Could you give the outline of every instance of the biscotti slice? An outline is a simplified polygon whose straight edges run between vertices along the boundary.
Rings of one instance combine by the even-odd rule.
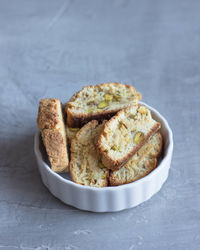
[[[123,167],[118,170],[112,171],[110,173],[109,182],[111,186],[113,186],[125,184],[130,183],[139,179],[149,174],[152,170],[156,168],[157,163],[157,159],[159,156],[161,152],[162,148],[162,138],[161,134],[158,132],[148,139],[148,140],[140,149]]]
[[[97,139],[104,125],[105,124],[98,124],[99,121],[93,120],[80,129],[80,130],[76,135],[75,139],[72,139],[71,150],[70,173],[73,181],[77,183],[82,185],[86,185],[96,187],[102,187],[107,186],[108,180],[109,170],[104,167],[97,153],[96,145]]]
[[[127,85],[120,83],[106,83],[93,86],[86,86],[80,91],[73,95],[69,102],[66,104],[67,122],[68,126],[73,128],[81,127],[86,123],[92,120],[96,120],[100,121],[103,120],[108,119],[114,115],[120,110],[138,102],[141,98],[141,94],[137,92],[133,86]]]
[[[80,129],[81,128],[73,128],[66,126],[66,131],[68,144],[71,144],[72,141],[75,137],[77,133]]]
[[[67,149],[66,130],[63,118],[62,107],[61,102],[57,99],[42,99],[40,101],[38,114],[37,121],[38,127],[40,130],[45,148],[51,165],[51,169],[56,172],[68,171],[68,167],[69,163]]]
[[[141,105],[134,105],[119,112],[106,123],[98,141],[98,149],[100,153],[103,164],[108,168],[114,170],[119,169],[140,149],[148,139],[152,135],[157,132],[160,127],[160,123],[157,122],[152,118],[151,113],[145,106]]]

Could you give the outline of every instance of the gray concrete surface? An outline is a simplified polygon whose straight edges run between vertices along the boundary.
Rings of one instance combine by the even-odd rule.
[[[200,1],[173,0],[163,1],[155,0],[149,1],[113,0],[109,1],[79,0],[72,1],[56,0],[30,1],[26,0],[10,1],[0,0],[0,7],[0,147],[0,249],[59,249],[74,250],[78,249],[95,250],[111,249],[120,250],[147,249],[199,249],[200,241],[200,102]],[[110,81],[120,81],[132,84],[143,94],[143,100],[159,110],[168,120],[173,129],[175,142],[174,154],[169,178],[160,192],[150,200],[135,208],[117,213],[98,214],[80,211],[72,207],[65,205],[51,195],[41,182],[33,151],[33,136],[36,130],[36,117],[39,98],[50,97],[60,98],[63,102],[84,85]]]

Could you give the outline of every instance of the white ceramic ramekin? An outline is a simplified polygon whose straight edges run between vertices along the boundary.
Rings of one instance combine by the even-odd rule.
[[[157,111],[144,103],[151,111],[154,119],[161,123],[161,131],[164,143],[163,157],[156,169],[146,176],[141,179],[129,184],[113,187],[96,188],[77,184],[71,181],[68,174],[58,174],[52,171],[46,161],[44,161],[42,155],[43,153],[41,149],[39,132],[36,133],[34,143],[34,149],[39,169],[43,182],[52,194],[65,203],[80,209],[96,212],[111,212],[118,211],[134,207],[151,198],[154,194],[158,192],[167,178],[172,156],[173,148],[173,134],[165,118]]]

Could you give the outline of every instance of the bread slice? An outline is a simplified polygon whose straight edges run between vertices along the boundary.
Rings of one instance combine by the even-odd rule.
[[[99,137],[98,144],[98,148],[103,164],[108,168],[112,170],[120,169],[145,143],[151,135],[153,135],[160,127],[160,123],[156,122],[151,116],[151,112],[143,105],[134,105],[119,112],[105,124],[104,128],[102,132]]]
[[[96,145],[97,139],[104,125],[105,124],[98,124],[99,121],[93,120],[80,129],[80,130],[76,135],[75,139],[72,139],[71,150],[70,173],[73,181],[77,183],[82,185],[86,185],[96,187],[104,187],[108,185],[109,170],[104,167],[97,153]]]
[[[56,172],[68,171],[68,167],[69,163],[67,150],[66,131],[64,122],[63,118],[62,107],[61,102],[57,99],[42,99],[40,101],[37,120],[38,127],[40,130],[45,148],[51,165],[51,169]]]
[[[110,174],[109,181],[111,186],[113,186],[125,184],[130,183],[139,179],[149,174],[152,170],[156,168],[157,162],[157,158],[159,157],[162,150],[162,138],[161,134],[158,132],[151,137],[150,137],[145,145],[141,147],[139,151],[121,168],[120,169],[115,171],[111,171]]]
[[[67,121],[68,127],[82,127],[86,123],[92,120],[96,120],[100,121],[103,120],[108,119],[114,115],[120,110],[138,102],[141,98],[141,94],[137,92],[134,87],[120,83],[106,83],[93,86],[86,86],[80,91],[73,95],[69,102],[66,105]]]

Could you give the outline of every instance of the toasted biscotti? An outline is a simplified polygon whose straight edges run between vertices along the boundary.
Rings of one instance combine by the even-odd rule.
[[[103,120],[108,119],[114,115],[120,110],[138,102],[141,98],[141,94],[137,92],[134,87],[120,83],[105,83],[97,85],[85,87],[80,91],[73,95],[69,102],[66,105],[67,121],[68,127],[82,127],[86,123],[92,120],[96,120],[100,121]]]
[[[103,130],[99,137],[98,142],[98,148],[103,163],[108,169],[115,170],[119,169],[143,146],[150,136],[157,132],[160,127],[160,123],[156,122],[151,116],[151,112],[143,105],[134,105],[119,112],[106,123]]]
[[[57,99],[42,99],[40,101],[37,120],[38,127],[40,130],[45,148],[51,165],[51,169],[56,172],[68,171],[68,167],[69,163],[67,149],[66,132],[65,125],[63,119],[62,107],[60,101]]]
[[[162,138],[161,134],[158,132],[148,139],[148,140],[140,149],[123,167],[118,170],[112,171],[110,172],[109,181],[110,185],[113,186],[125,184],[130,183],[139,179],[149,174],[156,167],[157,163],[157,159],[160,155],[162,148]]]
[[[77,183],[82,185],[86,185],[96,187],[104,187],[108,185],[109,170],[104,167],[97,153],[96,145],[97,139],[104,125],[105,124],[98,124],[99,121],[93,120],[80,129],[80,130],[76,135],[75,139],[72,139],[71,150],[70,173],[73,181]]]
[[[81,128],[71,128],[67,126],[66,127],[66,131],[68,144],[71,145],[72,140],[74,139],[77,133],[80,129]]]

